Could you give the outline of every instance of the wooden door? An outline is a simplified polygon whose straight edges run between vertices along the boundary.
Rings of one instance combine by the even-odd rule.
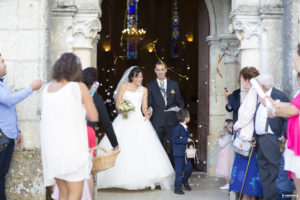
[[[209,16],[207,8],[204,0],[200,0],[199,5],[199,13],[198,11],[199,19],[199,38],[198,42],[199,46],[198,67],[199,68],[198,73],[198,102],[199,100],[198,107],[198,120],[197,137],[199,141],[198,146],[198,151],[199,163],[197,166],[198,169],[202,171],[207,171],[207,142],[208,144],[207,138],[209,131],[209,47],[206,39],[209,35]]]

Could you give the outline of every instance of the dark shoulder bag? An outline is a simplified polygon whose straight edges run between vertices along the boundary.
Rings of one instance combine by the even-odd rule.
[[[7,137],[6,136],[2,131],[0,128],[0,152],[1,152],[8,146],[9,142],[9,138]]]

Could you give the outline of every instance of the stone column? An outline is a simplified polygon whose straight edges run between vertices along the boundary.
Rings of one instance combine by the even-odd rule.
[[[218,133],[223,124],[226,117],[231,118],[230,113],[226,112],[225,108],[224,87],[226,87],[232,91],[237,88],[237,74],[239,70],[238,57],[239,50],[238,48],[239,42],[235,35],[229,34],[225,34],[227,35],[209,36],[207,40],[210,46],[210,119],[210,123],[209,131],[210,129],[210,134],[208,138],[208,174],[213,176],[216,163],[215,164],[217,155],[216,152],[217,146],[216,142],[218,138]],[[217,73],[217,65],[221,73],[222,77]],[[223,54],[222,60],[218,63],[219,59]]]
[[[99,19],[101,13],[99,1],[93,0],[86,1],[72,0],[58,0],[53,2],[52,13],[53,28],[52,33],[52,65],[62,53],[67,52],[72,52],[76,54],[81,60],[83,69],[91,66],[96,67],[96,63],[97,45],[95,45],[100,38],[97,33],[101,30],[101,24]]]
[[[242,68],[246,66],[254,66],[258,69],[260,70],[261,66],[260,57],[260,53],[261,31],[261,19],[257,14],[256,12],[252,12],[234,11],[232,14],[232,23],[233,29],[237,37],[240,41],[240,45],[241,67]]]
[[[97,51],[97,46],[92,44],[94,43],[95,45],[95,39],[99,37],[98,33],[101,29],[101,24],[99,20],[99,12],[90,13],[90,11],[79,11],[75,16],[74,20],[73,21],[73,28],[74,44],[73,48],[74,52],[81,60],[83,69],[87,67],[92,67],[90,66],[96,67],[95,63],[96,61],[91,59],[93,58],[97,58],[94,56]]]
[[[74,42],[73,33],[73,19],[75,15],[75,14],[78,10],[77,6],[73,5],[72,2],[66,3],[68,2],[58,1],[54,1],[52,7],[52,18],[51,41],[51,66],[53,66],[54,62],[58,59],[60,55],[66,52],[73,52],[73,46]],[[48,77],[49,79],[50,81],[50,77]]]

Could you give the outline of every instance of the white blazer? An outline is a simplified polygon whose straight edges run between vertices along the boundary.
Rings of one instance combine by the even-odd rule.
[[[253,122],[255,111],[256,111],[257,101],[257,94],[254,88],[251,88],[245,97],[238,111],[238,120],[234,125],[234,129],[235,131],[240,130],[240,134],[239,137],[244,140],[249,141],[251,141],[254,131],[254,120]]]

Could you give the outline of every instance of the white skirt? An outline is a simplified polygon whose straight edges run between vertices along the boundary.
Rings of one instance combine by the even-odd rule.
[[[284,169],[288,171],[290,171],[294,173],[297,179],[300,179],[300,156],[296,156],[293,151],[287,148],[287,145],[284,154],[285,164]]]
[[[105,188],[120,188],[132,190],[144,189],[148,187],[154,189],[156,185],[160,185],[162,189],[170,190],[173,189],[174,173],[173,168],[165,151],[159,140],[158,136],[149,121],[145,121],[141,114],[135,116],[133,112],[132,115],[128,119],[124,120],[120,114],[113,123],[113,125],[120,147],[120,153],[116,160],[115,166],[98,174],[97,187],[98,189]],[[99,145],[108,150],[112,148],[106,135]],[[100,150],[98,153],[102,153]]]

